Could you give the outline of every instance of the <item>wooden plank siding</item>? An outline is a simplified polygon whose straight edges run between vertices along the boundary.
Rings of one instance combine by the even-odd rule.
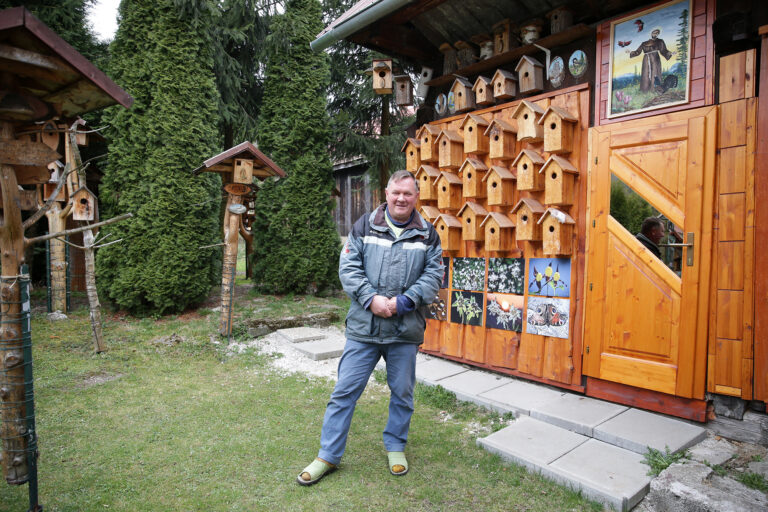
[[[755,90],[756,54],[755,49],[720,58],[719,66],[719,117],[718,156],[714,205],[713,270],[710,294],[711,306],[709,322],[707,392],[739,397],[746,400],[753,399],[754,284],[755,268],[755,187],[755,149],[757,118],[757,101],[754,97]]]
[[[760,50],[760,75],[759,94],[762,99],[758,106],[757,123],[758,129],[755,156],[754,191],[755,197],[754,230],[754,264],[752,268],[754,297],[754,372],[754,399],[768,402],[768,278],[765,270],[768,266],[768,26],[764,26],[759,29],[762,39]]]

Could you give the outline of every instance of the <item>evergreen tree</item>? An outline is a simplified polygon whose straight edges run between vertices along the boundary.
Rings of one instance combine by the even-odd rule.
[[[220,179],[208,172],[194,178],[190,171],[219,151],[215,122],[218,97],[213,72],[212,45],[206,19],[179,16],[172,0],[137,2],[123,0],[120,7],[121,22],[111,47],[110,75],[135,98],[132,109],[112,108],[105,117],[111,128],[110,156],[100,193],[106,216],[127,212],[135,214],[134,219],[106,227],[120,243],[100,249],[97,260],[99,283],[108,297],[120,306],[136,314],[161,314],[181,311],[191,304],[203,300],[220,272],[220,251],[199,248],[214,243],[219,239],[218,206]]]
[[[328,153],[330,135],[325,96],[328,88],[329,72],[327,55],[311,51],[309,44],[322,28],[320,3],[316,0],[287,0],[284,14],[272,21],[272,34],[268,37],[269,53],[264,96],[258,128],[260,148],[288,173],[288,178],[275,182],[269,182],[258,192],[255,225],[255,259],[254,272],[257,282],[264,290],[278,293],[318,291],[337,284],[339,240],[332,217],[332,168]]]
[[[687,79],[688,44],[689,40],[689,25],[688,18],[689,14],[688,9],[684,9],[679,17],[680,21],[678,25],[680,28],[678,32],[678,38],[676,43],[677,49],[677,57],[680,64],[682,82]]]

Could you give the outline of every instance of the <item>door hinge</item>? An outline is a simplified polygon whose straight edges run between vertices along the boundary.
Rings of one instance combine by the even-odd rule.
[[[592,222],[592,227],[594,228],[596,225],[596,221],[594,218]]]
[[[586,352],[588,355],[590,351],[590,347],[588,346],[586,346]]]
[[[599,164],[598,163],[598,157],[595,157],[594,162],[595,165]]]
[[[589,286],[590,291],[592,291],[593,285],[593,283],[590,283]]]

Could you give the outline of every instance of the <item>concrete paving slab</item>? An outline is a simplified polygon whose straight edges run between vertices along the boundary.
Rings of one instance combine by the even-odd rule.
[[[339,357],[343,352],[345,341],[337,339],[321,339],[317,340],[298,343],[293,344],[293,348],[304,354],[311,359],[316,361]]]
[[[540,470],[549,464],[588,440],[586,437],[523,415],[511,425],[488,436],[477,440],[478,444],[487,450],[534,470]]]
[[[563,392],[559,397],[541,404],[531,409],[530,415],[535,418],[587,436],[592,437],[594,427],[603,423],[628,409],[627,407],[573,393]]]
[[[512,379],[509,383],[482,393],[478,395],[479,399],[487,400],[492,408],[502,411],[512,411],[521,414],[530,415],[531,410],[537,409],[547,402],[558,399],[563,392],[543,386],[533,384],[519,380]]]
[[[275,331],[286,340],[293,343],[303,342],[321,339],[325,338],[327,333],[319,329],[308,327],[297,327],[295,328],[280,329]]]
[[[438,384],[441,379],[466,372],[468,369],[459,364],[440,359],[430,359],[432,360],[422,361],[417,360],[416,371],[416,376],[417,380],[426,384],[431,385]]]
[[[682,421],[636,409],[629,409],[593,429],[593,438],[642,454],[646,453],[648,447],[664,452],[667,446],[671,452],[677,452],[685,449],[705,439],[707,434],[705,429]]]
[[[708,437],[708,438],[689,449],[689,455],[692,460],[713,465],[720,465],[731,459],[736,453],[737,447],[723,438]]]
[[[651,477],[647,475],[649,467],[644,463],[641,455],[594,439],[590,439],[551,463],[548,470],[561,475],[560,481],[583,492],[588,497],[609,505],[622,512],[630,510],[648,493]]]
[[[437,383],[446,389],[455,393],[459,400],[472,402],[484,406],[488,405],[488,401],[483,399],[478,396],[482,393],[511,382],[512,379],[496,374],[475,370],[470,370],[439,380]]]

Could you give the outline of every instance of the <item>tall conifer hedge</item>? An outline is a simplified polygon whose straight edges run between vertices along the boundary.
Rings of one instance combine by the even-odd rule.
[[[217,141],[217,93],[213,72],[212,46],[203,19],[180,19],[173,0],[155,0],[151,2],[122,2],[120,11],[121,23],[111,46],[110,76],[135,98],[132,109],[113,108],[104,119],[111,125],[108,163],[99,196],[104,207],[103,218],[125,212],[133,212],[135,218],[107,227],[113,234],[111,240],[122,238],[122,243],[103,248],[97,253],[99,287],[112,301],[135,314],[161,314],[180,311],[205,298],[212,284],[218,281],[220,270],[220,249],[199,249],[218,242],[220,230],[218,216],[220,179],[209,172],[193,178],[190,171],[221,150]]]
[[[276,183],[267,183],[258,193],[255,228],[255,251],[254,280],[264,290],[277,293],[317,291],[337,285],[338,258],[340,243],[332,216],[333,203],[331,196],[334,184],[329,153],[330,131],[326,105],[326,96],[329,79],[329,66],[326,54],[313,52],[308,45],[322,29],[321,10],[318,0],[288,0],[284,14],[274,20],[269,40],[270,48],[264,97],[258,125],[258,140],[260,148],[288,173],[288,177]]]

